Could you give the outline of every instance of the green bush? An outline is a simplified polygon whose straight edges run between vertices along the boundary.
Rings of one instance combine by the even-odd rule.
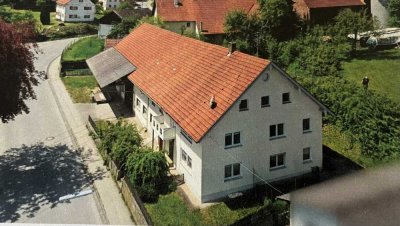
[[[125,163],[129,154],[138,150],[142,143],[142,139],[136,127],[133,126],[129,124],[118,124],[117,122],[118,125],[116,137],[112,145],[110,154],[111,158],[115,161],[118,167],[119,167]]]
[[[72,24],[69,24],[65,26],[52,26],[43,33],[51,40],[65,38],[72,37],[88,35],[97,33],[97,26],[92,24],[82,23],[76,23]]]
[[[289,225],[289,204],[286,202],[281,200],[277,200],[273,202],[271,206],[271,211],[273,219],[274,225],[280,226],[284,226]]]
[[[129,154],[128,159],[126,163],[126,170],[128,177],[130,181],[137,189],[142,199],[146,201],[154,201],[161,192],[164,185],[165,187],[168,180],[168,173],[169,167],[163,152],[155,152],[148,148],[142,148],[136,152]]]

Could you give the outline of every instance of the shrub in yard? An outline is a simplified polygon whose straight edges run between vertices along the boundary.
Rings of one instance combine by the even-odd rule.
[[[120,124],[117,123],[118,125],[116,137],[112,145],[110,154],[111,158],[115,161],[118,167],[120,167],[126,162],[127,158],[130,153],[135,151],[140,147],[142,143],[142,139],[136,127],[132,125],[124,123]]]
[[[70,24],[67,26],[53,26],[46,30],[45,35],[51,40],[64,38],[68,37],[83,36],[81,35],[96,34],[97,32],[97,28],[95,25],[83,23],[78,23],[74,24]]]
[[[281,200],[277,200],[273,202],[271,206],[271,211],[273,219],[274,225],[282,226],[289,225],[289,206],[287,202]]]
[[[128,159],[126,163],[126,171],[128,175],[130,181],[137,189],[141,197],[145,201],[151,201],[155,200],[160,192],[163,185],[165,185],[168,180],[168,170],[169,168],[163,152],[155,152],[148,148],[142,148],[135,152],[129,154]]]

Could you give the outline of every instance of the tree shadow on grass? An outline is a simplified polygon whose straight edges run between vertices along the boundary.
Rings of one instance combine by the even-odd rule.
[[[93,180],[103,177],[104,172],[98,171],[93,174],[89,174],[86,166],[79,152],[71,149],[66,145],[47,146],[41,143],[30,146],[24,146],[7,150],[0,158],[0,222],[14,222],[24,215],[28,217],[33,217],[44,205],[48,205],[52,208],[56,206],[60,197],[77,192],[90,186]]]

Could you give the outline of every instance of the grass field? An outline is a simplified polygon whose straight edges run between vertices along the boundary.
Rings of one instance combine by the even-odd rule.
[[[224,202],[199,210],[199,209],[190,210],[176,192],[173,192],[166,195],[161,195],[156,203],[150,204],[144,204],[155,225],[188,225],[186,226],[207,225],[217,226],[222,225],[230,225],[243,218],[270,204],[270,201],[265,201],[264,205],[246,198],[234,204],[230,204],[230,207]]]
[[[64,52],[62,57],[62,61],[75,61],[84,60],[89,58],[97,54],[103,50],[104,46],[104,40],[99,39],[96,37],[87,37],[89,38],[85,38],[81,39],[72,45]]]
[[[93,76],[71,76],[69,77],[63,77],[62,79],[66,88],[74,102],[77,103],[90,103],[91,99],[90,95],[92,90],[97,86],[97,82]]]
[[[361,86],[361,81],[364,76],[368,76],[370,80],[369,86],[371,90],[374,90],[400,104],[400,49],[390,49],[392,50],[378,51],[367,51],[367,50],[360,52],[359,56],[349,62],[343,63],[343,72],[346,79],[353,81],[358,85]]]

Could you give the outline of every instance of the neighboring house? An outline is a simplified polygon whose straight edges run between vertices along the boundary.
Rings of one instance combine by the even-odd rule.
[[[290,225],[301,226],[318,226],[320,225],[327,226],[392,226],[399,225],[400,219],[400,198],[399,194],[400,188],[400,165],[396,164],[382,168],[367,169],[357,173],[307,188],[296,191],[290,194]]]
[[[116,9],[124,0],[104,0],[100,1],[100,3],[103,7],[104,10],[112,9]]]
[[[130,9],[114,10],[108,13],[101,18],[100,17],[99,24],[98,37],[103,39],[107,37],[107,36],[115,25],[122,22],[122,20],[130,17],[134,17],[141,18],[145,16],[150,16],[152,13],[150,9],[146,8],[140,8],[136,9]]]
[[[184,174],[184,181],[199,201],[205,202],[225,197],[230,194],[252,188],[263,180],[274,181],[308,173],[315,167],[322,167],[322,115],[330,111],[281,69],[272,62],[236,51],[233,44],[229,49],[190,38],[147,24],[143,24],[122,40],[114,47],[87,60],[88,64],[97,80],[104,87],[127,76],[133,87],[133,111],[152,139],[153,149],[165,150],[179,174]],[[120,59],[115,62],[111,56],[104,56],[113,52]],[[98,66],[104,67],[104,71],[98,70]]]
[[[89,0],[59,0],[57,1],[56,12],[56,19],[61,21],[64,22],[84,22],[93,21],[95,17],[96,7],[95,9],[95,4],[93,3]]]
[[[299,17],[308,22],[312,24],[321,24],[326,22],[332,19],[337,15],[339,11],[344,9],[349,8],[353,10],[361,10],[366,8],[369,9],[370,3],[369,5],[370,0],[294,0],[294,4],[293,7],[295,11],[299,16]]]
[[[181,33],[186,30],[198,35],[201,34],[211,36],[224,34],[224,23],[226,14],[233,10],[242,10],[247,13],[251,13],[257,10],[258,8],[257,0],[204,0],[200,1],[196,0],[155,0],[155,10],[154,15],[161,18],[166,24],[168,29],[177,33]]]

